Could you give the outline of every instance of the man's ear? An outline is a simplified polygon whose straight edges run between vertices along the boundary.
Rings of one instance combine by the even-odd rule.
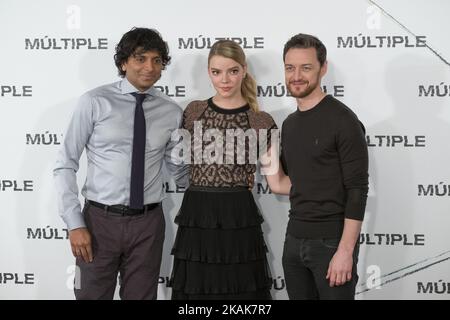
[[[323,77],[327,72],[328,67],[328,63],[329,62],[325,61],[321,68],[321,77]]]

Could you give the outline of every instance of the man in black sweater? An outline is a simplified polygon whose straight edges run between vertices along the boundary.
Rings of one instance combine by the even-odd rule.
[[[320,40],[310,35],[298,34],[290,39],[286,44],[283,52],[286,86],[297,102],[297,110],[287,117],[282,126],[281,143],[281,164],[289,179],[284,178],[282,172],[268,178],[269,184],[275,193],[289,193],[291,207],[283,254],[283,266],[289,299],[354,299],[357,280],[358,239],[365,210],[368,188],[368,156],[364,127],[355,114],[345,105],[321,90],[320,83],[327,70],[326,49]]]

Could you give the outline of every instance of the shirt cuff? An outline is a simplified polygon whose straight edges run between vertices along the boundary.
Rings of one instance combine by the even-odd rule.
[[[80,228],[85,228],[86,226],[83,215],[80,213],[78,214],[73,214],[69,216],[63,217],[63,219],[67,226],[68,230],[69,231]]]

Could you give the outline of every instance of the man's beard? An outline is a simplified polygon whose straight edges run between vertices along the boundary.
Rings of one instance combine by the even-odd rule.
[[[317,84],[313,87],[309,86],[304,90],[297,93],[289,88],[289,86],[288,85],[288,89],[291,95],[296,98],[304,98],[308,96],[314,91],[317,86]]]
[[[288,83],[287,88],[291,95],[292,96],[296,98],[304,98],[310,95],[319,85],[319,83],[320,71],[318,72],[315,83],[312,84],[314,85],[308,86],[312,83],[308,81],[307,83],[308,85],[305,90],[301,91],[297,93],[293,90],[291,90],[291,84],[289,84]]]

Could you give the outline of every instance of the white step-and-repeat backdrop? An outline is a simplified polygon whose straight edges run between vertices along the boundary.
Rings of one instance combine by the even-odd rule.
[[[218,38],[231,38],[240,43],[247,54],[250,70],[257,78],[259,101],[263,110],[270,112],[280,127],[287,115],[296,109],[295,100],[287,95],[284,79],[282,51],[285,42],[296,33],[310,33],[319,37],[328,48],[329,71],[323,82],[324,90],[341,100],[354,110],[366,127],[370,158],[370,188],[366,216],[360,238],[361,248],[356,299],[450,299],[450,74],[449,70],[450,46],[448,39],[450,2],[445,0],[423,1],[354,0],[212,1],[205,0],[51,1],[0,0],[1,52],[2,69],[0,73],[0,299],[73,299],[74,260],[71,254],[65,226],[57,213],[52,167],[65,130],[78,97],[89,89],[118,80],[113,60],[114,48],[123,34],[135,26],[157,28],[168,43],[173,60],[156,86],[185,107],[191,100],[209,98],[213,93],[207,74],[207,55],[209,46]],[[259,177],[253,192],[265,219],[263,226],[270,251],[269,259],[273,275],[273,298],[287,299],[281,257],[289,206],[288,198],[270,194],[265,181]],[[160,275],[159,299],[170,299],[170,290],[167,286],[172,260],[170,252],[176,230],[173,220],[184,193],[168,178],[163,186],[169,194],[164,204],[167,226],[163,262]],[[84,155],[78,177],[79,185],[83,184],[86,166]]]

